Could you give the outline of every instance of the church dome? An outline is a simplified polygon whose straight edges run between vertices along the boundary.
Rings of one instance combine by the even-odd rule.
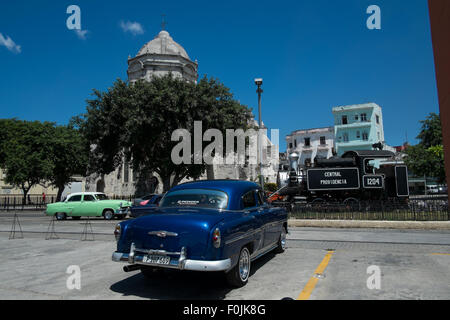
[[[175,55],[179,55],[189,60],[190,59],[183,47],[174,41],[168,32],[163,29],[153,40],[144,45],[138,53],[137,56],[148,54],[158,54]]]

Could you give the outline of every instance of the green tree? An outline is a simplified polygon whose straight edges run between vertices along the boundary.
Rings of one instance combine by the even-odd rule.
[[[0,124],[0,167],[6,171],[5,182],[19,188],[23,191],[23,200],[25,204],[27,194],[32,187],[38,184],[50,184],[58,188],[57,200],[59,200],[66,184],[72,181],[72,176],[79,174],[85,174],[89,152],[89,148],[82,136],[73,126],[57,126],[53,123],[36,121],[32,122],[13,119],[1,119]]]
[[[278,190],[278,188],[276,183],[265,183],[264,188],[264,190],[272,192],[274,192]]]
[[[48,141],[52,138],[52,132],[53,124],[48,122],[43,123],[36,121],[32,122],[22,121],[14,119],[2,119],[0,122],[0,135],[2,139],[0,142],[0,166],[6,171],[5,182],[21,189],[23,193],[23,203],[26,203],[26,197],[29,191],[33,186],[44,182],[51,174],[53,165],[50,156],[49,158],[50,150]]]
[[[426,120],[420,121],[422,128],[417,138],[420,140],[419,144],[413,146],[409,146],[406,150],[407,157],[405,158],[405,162],[411,172],[418,176],[427,176],[437,178],[440,183],[444,183],[446,179],[444,163],[444,156],[442,140],[442,132],[440,118],[436,113],[431,113]]]
[[[141,81],[134,83],[128,83],[118,80],[105,92],[94,90],[94,99],[88,100],[87,112],[74,120],[80,127],[87,140],[92,144],[89,173],[108,174],[121,165],[125,159],[131,163],[134,170],[138,172],[155,172],[161,177],[165,191],[176,185],[184,178],[198,178],[206,169],[206,164],[177,165],[172,162],[171,157],[172,148],[179,143],[171,140],[172,133],[178,129],[187,129],[190,133],[194,132],[194,121],[202,121],[204,131],[211,127],[224,131],[229,128],[241,128],[245,130],[251,116],[251,110],[234,100],[228,88],[217,80],[204,77],[197,85],[169,75],[162,77],[154,77],[151,82]]]
[[[73,177],[76,175],[80,175],[84,176],[86,174],[89,156],[89,147],[84,138],[76,128],[71,123],[67,126],[57,126],[53,128],[53,133],[49,143],[50,154],[52,165],[52,170],[48,180],[54,186],[58,189],[56,201],[60,201],[65,187],[68,183],[73,182]]]
[[[420,144],[424,146],[425,148],[429,148],[433,146],[443,145],[442,133],[442,129],[441,124],[440,115],[435,113],[430,113],[425,120],[419,121],[422,125],[421,130],[417,138],[420,140]]]

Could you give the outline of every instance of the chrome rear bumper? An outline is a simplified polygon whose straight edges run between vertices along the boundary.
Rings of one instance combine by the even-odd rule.
[[[216,261],[194,260],[186,259],[186,248],[183,247],[180,252],[169,252],[162,250],[152,250],[135,248],[134,244],[131,244],[130,253],[114,252],[112,256],[112,261],[117,262],[127,262],[132,265],[134,264],[164,268],[168,268],[181,270],[202,271],[228,271],[231,267],[231,259],[220,260]],[[159,264],[144,262],[144,257],[150,254],[163,255],[171,257],[169,264]]]

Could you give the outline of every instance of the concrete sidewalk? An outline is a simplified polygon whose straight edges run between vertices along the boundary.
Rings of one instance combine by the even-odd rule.
[[[377,221],[355,220],[309,220],[289,219],[288,223],[289,227],[300,227],[345,228],[372,228],[395,229],[408,229],[431,230],[450,230],[450,221]]]

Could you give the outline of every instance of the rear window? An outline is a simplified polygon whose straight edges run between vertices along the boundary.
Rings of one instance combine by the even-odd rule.
[[[72,196],[66,201],[71,202],[81,201],[81,197],[83,196],[79,195],[75,195],[73,196]]]
[[[250,208],[255,207],[257,206],[254,192],[253,190],[248,192],[242,197],[243,203],[244,210],[246,208]]]
[[[104,194],[96,194],[97,199],[100,200],[108,200],[108,197]]]
[[[84,195],[83,201],[95,201],[95,197],[92,195]]]
[[[224,209],[227,207],[228,199],[228,195],[224,192],[216,190],[202,189],[187,189],[183,190],[179,190],[168,193],[161,201],[160,207],[198,207],[211,208]]]

